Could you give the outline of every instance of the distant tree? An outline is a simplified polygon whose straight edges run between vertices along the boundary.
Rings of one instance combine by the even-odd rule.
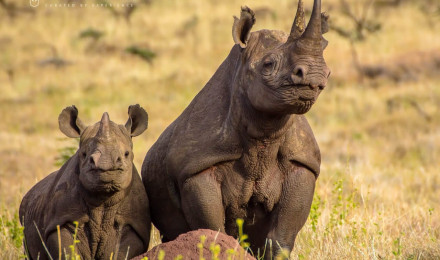
[[[14,18],[20,13],[32,13],[32,14],[36,11],[33,9],[29,6],[23,7],[19,7],[16,3],[12,2],[6,2],[6,0],[0,0],[0,9],[3,9],[8,17],[12,19],[13,18]]]
[[[330,29],[349,41],[351,47],[353,64],[360,76],[362,81],[363,77],[373,78],[385,72],[383,67],[377,67],[365,66],[360,63],[355,45],[360,42],[365,41],[369,35],[378,32],[383,25],[376,20],[377,15],[373,5],[376,0],[358,0],[357,2],[360,6],[360,12],[356,13],[352,5],[351,5],[345,0],[340,0],[339,5],[339,9],[342,15],[350,21],[351,26],[344,25],[344,26],[332,23],[330,25]],[[402,0],[393,0],[397,2]]]

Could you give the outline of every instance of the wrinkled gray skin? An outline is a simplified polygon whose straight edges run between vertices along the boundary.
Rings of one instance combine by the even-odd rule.
[[[110,259],[110,253],[114,253],[113,259],[125,259],[127,254],[130,258],[145,252],[148,248],[150,232],[149,202],[138,172],[133,164],[132,137],[139,135],[147,128],[148,115],[139,105],[129,106],[129,118],[125,126],[116,124],[110,120],[108,114],[104,113],[100,122],[90,126],[85,127],[79,119],[77,109],[73,106],[65,108],[59,116],[59,122],[60,130],[66,135],[73,138],[80,137],[80,148],[59,170],[52,173],[34,186],[24,197],[21,204],[19,213],[21,222],[24,227],[25,243],[31,259],[49,259],[41,241],[43,240],[53,258],[58,260],[60,248],[64,259],[64,252],[71,253],[69,246],[73,244],[73,234],[75,229],[74,220],[79,223],[77,237],[80,243],[76,244],[76,252],[84,259]],[[61,247],[58,242],[57,225],[60,225]]]
[[[242,8],[240,19],[236,18],[233,28],[233,37],[236,43],[229,55],[206,85],[179,117],[166,129],[149,151],[142,166],[142,177],[149,197],[152,221],[162,234],[164,241],[172,240],[184,232],[201,228],[219,230],[233,236],[237,235],[236,218],[245,219],[244,232],[249,235],[249,241],[254,252],[263,248],[267,238],[272,240],[273,250],[264,256],[268,259],[276,255],[280,249],[277,244],[291,252],[297,234],[304,224],[308,216],[314,192],[315,182],[320,170],[320,152],[311,129],[303,114],[309,110],[326,84],[330,72],[323,58],[323,50],[327,44],[321,34],[327,31],[327,15],[320,13],[320,0],[315,0],[311,21],[306,28],[303,8],[301,1],[290,35],[279,31],[264,30],[249,33],[255,21],[253,12],[247,7]]]

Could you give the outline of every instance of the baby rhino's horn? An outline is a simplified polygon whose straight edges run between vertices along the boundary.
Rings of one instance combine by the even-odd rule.
[[[100,126],[97,135],[99,138],[107,140],[110,139],[110,121],[109,116],[107,112],[105,112],[102,117],[100,122]]]

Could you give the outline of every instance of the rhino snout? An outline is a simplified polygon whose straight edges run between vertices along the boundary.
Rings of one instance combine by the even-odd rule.
[[[94,152],[90,157],[90,165],[91,163],[93,167],[94,165],[94,168],[98,168],[99,166],[99,161],[101,156],[101,152],[97,151],[98,152]]]
[[[123,164],[122,159],[120,154],[116,152],[114,152],[108,155],[104,154],[103,154],[99,151],[97,151],[90,155],[89,162],[90,163],[92,168],[98,170],[105,171],[118,170],[122,170],[123,166]]]
[[[309,70],[309,66],[301,64],[302,65],[296,65],[293,70],[290,76],[291,82],[295,85],[306,85],[310,86],[311,89],[316,90],[319,88],[319,90],[323,90],[326,86],[327,80],[330,74],[330,70],[326,69],[317,73],[312,73],[316,70],[310,71]]]

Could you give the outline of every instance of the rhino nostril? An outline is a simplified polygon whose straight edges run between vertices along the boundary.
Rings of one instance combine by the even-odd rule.
[[[297,67],[296,69],[295,67],[294,73],[295,75],[301,78],[305,77],[304,76],[304,72],[302,68],[301,67]]]
[[[119,163],[122,161],[121,157],[117,157],[117,158],[116,162]]]
[[[94,165],[96,168],[98,165],[98,163],[100,159],[101,155],[99,152],[96,152],[92,154],[89,159],[90,163]]]
[[[307,68],[305,66],[301,65],[296,65],[294,69],[292,74],[292,78],[295,82],[295,78],[297,80],[304,80],[306,76],[307,72]]]

